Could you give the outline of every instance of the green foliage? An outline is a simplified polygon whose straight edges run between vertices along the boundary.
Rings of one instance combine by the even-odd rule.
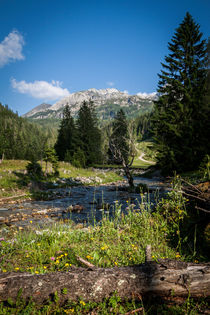
[[[199,170],[204,181],[205,180],[210,180],[210,156],[207,154],[204,158],[202,162],[201,163]]]
[[[63,116],[58,132],[58,137],[54,147],[57,155],[59,159],[60,160],[64,161],[65,160],[70,162],[71,159],[77,147],[78,141],[77,132],[74,121],[73,116],[72,118],[71,113],[69,105],[66,105],[63,111]]]
[[[152,135],[151,129],[152,127],[152,123],[153,111],[149,112],[147,112],[142,114],[136,118],[135,119],[136,129],[137,135],[137,139],[140,140],[145,140],[151,137]]]
[[[181,178],[177,175],[175,175],[172,182],[172,191],[168,193],[167,198],[163,199],[158,203],[157,207],[157,211],[166,219],[167,225],[167,230],[169,238],[172,240],[173,244],[181,254],[182,250],[182,247],[181,228],[184,220],[187,216],[186,206],[185,204],[187,200],[185,197],[183,197],[181,186]]]
[[[210,150],[208,138],[209,122],[208,123],[209,111],[209,104],[204,101],[207,74],[206,67],[206,45],[205,41],[201,39],[202,34],[199,30],[199,25],[195,23],[191,16],[188,12],[183,21],[177,29],[169,46],[170,54],[164,58],[166,63],[162,65],[164,69],[159,76],[160,78],[158,87],[159,99],[155,104],[155,111],[153,119],[153,128],[157,144],[158,154],[157,158],[160,166],[165,174],[171,173],[175,170],[179,172],[194,169],[199,166],[200,162],[206,153]]]
[[[43,161],[44,160],[46,164],[45,173],[46,175],[48,172],[48,167],[47,169],[48,163],[51,163],[52,164],[53,174],[54,176],[58,176],[59,175],[58,166],[59,166],[58,163],[58,159],[56,155],[55,149],[53,148],[46,148],[44,153],[44,157]]]
[[[30,160],[35,159],[37,160],[41,158],[45,146],[47,142],[47,137],[50,138],[50,134],[46,134],[39,126],[33,123],[30,123],[25,119],[12,112],[8,107],[0,104],[0,156],[4,155],[6,159],[23,159]]]
[[[81,106],[78,113],[77,125],[79,137],[79,148],[83,151],[85,156],[85,161],[82,157],[82,162],[89,166],[95,164],[100,164],[102,159],[101,150],[101,133],[98,127],[98,122],[96,114],[94,105],[92,101],[88,102],[84,101]],[[80,154],[81,157],[81,153]]]
[[[37,162],[37,161],[33,160],[29,162],[26,167],[27,172],[29,176],[30,177],[37,180],[43,178],[43,174],[44,176],[41,165]]]
[[[84,151],[79,148],[78,149],[78,150],[74,152],[71,162],[72,165],[78,168],[84,168],[86,165],[86,159]]]

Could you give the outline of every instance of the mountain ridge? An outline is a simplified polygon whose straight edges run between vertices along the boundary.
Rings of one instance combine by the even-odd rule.
[[[73,93],[51,105],[46,103],[37,106],[22,116],[25,117],[34,119],[57,118],[61,118],[64,106],[68,104],[70,106],[72,114],[74,117],[76,116],[81,104],[85,101],[91,100],[94,102],[98,116],[102,119],[105,120],[112,118],[117,111],[122,107],[129,116],[135,116],[135,114],[138,110],[149,111],[153,104],[153,101],[157,98],[155,93],[151,93],[151,95],[130,95],[126,92],[122,92],[114,88],[100,89],[91,88],[91,89],[86,90]]]

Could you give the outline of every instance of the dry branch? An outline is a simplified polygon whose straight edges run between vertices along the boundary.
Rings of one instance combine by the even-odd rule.
[[[141,296],[143,297],[148,295],[169,300],[182,299],[189,296],[194,297],[210,297],[210,264],[197,264],[166,260],[159,262],[161,263],[151,262],[135,266],[107,268],[95,268],[92,270],[81,268],[72,268],[67,272],[60,272],[36,275],[27,273],[8,273],[0,274],[0,301],[5,301],[9,298],[15,300],[20,289],[22,290],[22,298],[27,299],[31,297],[36,303],[42,303],[53,296],[56,291],[60,299],[60,303],[64,304],[67,299],[76,301],[79,297],[86,301],[100,301],[106,297],[110,297],[115,291],[122,298],[129,298]],[[62,294],[64,288],[67,294]]]

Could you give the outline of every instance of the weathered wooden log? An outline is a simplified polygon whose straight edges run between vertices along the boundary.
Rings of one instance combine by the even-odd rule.
[[[111,296],[115,291],[122,298],[131,298],[135,296],[148,296],[164,298],[167,300],[182,299],[189,296],[198,298],[210,296],[210,263],[206,264],[197,264],[166,260],[162,260],[158,263],[154,262],[148,262],[144,264],[134,266],[109,268],[105,269],[101,268],[96,268],[91,270],[73,267],[67,272],[60,272],[36,275],[27,273],[8,273],[0,274],[0,301],[5,301],[9,298],[15,300],[20,290],[22,291],[22,298],[27,299],[31,297],[36,303],[42,303],[53,296],[57,290],[61,305],[68,299],[76,301],[79,297],[85,301],[101,301],[103,298]]]

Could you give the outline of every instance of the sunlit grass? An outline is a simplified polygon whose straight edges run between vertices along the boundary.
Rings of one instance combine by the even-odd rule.
[[[17,230],[9,234],[1,242],[0,251],[2,259],[0,263],[1,272],[14,271],[25,271],[35,273],[42,273],[58,271],[66,271],[73,265],[79,266],[80,264],[75,257],[78,255],[99,267],[123,266],[143,263],[145,260],[145,251],[146,245],[152,244],[152,256],[154,260],[161,258],[176,258],[176,251],[170,248],[167,243],[166,226],[166,222],[162,217],[157,214],[151,214],[148,210],[147,206],[139,211],[133,212],[128,203],[128,214],[124,215],[121,211],[121,207],[116,203],[115,215],[112,219],[104,216],[100,225],[91,226],[79,228],[70,221],[64,224],[60,223],[44,229],[30,229],[21,231]]]
[[[29,188],[27,185],[30,181],[27,177],[26,172],[26,166],[28,163],[27,161],[15,160],[4,160],[0,165],[0,198],[11,196],[20,195],[24,193],[30,193]],[[86,184],[93,185],[105,184],[122,180],[122,177],[112,171],[106,172],[102,170],[101,171],[91,168],[85,169],[73,167],[70,163],[59,162],[59,177],[57,178],[47,178],[46,181],[54,181],[59,180],[59,178],[70,178],[73,180],[76,178],[83,178],[90,179]],[[45,170],[45,164],[43,161],[42,166],[44,172]],[[21,179],[18,175],[18,172],[22,174]]]

